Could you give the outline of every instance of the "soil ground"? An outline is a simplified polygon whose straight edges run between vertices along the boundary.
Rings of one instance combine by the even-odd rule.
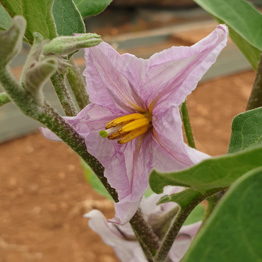
[[[112,203],[93,191],[90,185],[86,183],[78,158],[67,146],[62,143],[48,141],[38,132],[0,145],[0,262],[27,262],[34,261],[49,262],[53,261],[66,262],[113,262],[118,261],[112,249],[104,244],[99,236],[90,230],[87,224],[87,219],[83,219],[83,214],[94,208],[100,209],[109,219],[114,213]],[[189,111],[198,149],[212,155],[217,155],[226,153],[229,141],[231,124],[233,117],[244,110],[251,88],[255,76],[253,72],[245,72],[240,74],[218,79],[201,84],[188,98],[188,105]]]

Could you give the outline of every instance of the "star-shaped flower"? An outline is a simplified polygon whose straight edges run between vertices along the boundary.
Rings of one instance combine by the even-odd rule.
[[[116,215],[113,221],[123,224],[129,221],[134,214],[147,187],[149,174],[153,168],[162,171],[172,171],[187,168],[206,158],[206,155],[190,147],[183,142],[182,124],[180,116],[179,107],[186,98],[195,88],[198,82],[213,63],[227,42],[228,31],[226,25],[219,25],[211,34],[191,47],[172,47],[154,55],[146,60],[127,54],[120,55],[108,44],[103,42],[96,46],[85,49],[86,68],[84,72],[87,84],[87,90],[91,103],[82,110],[77,116],[66,119],[85,139],[88,152],[97,158],[105,168],[105,174],[110,184],[118,193],[119,201],[116,205]],[[50,132],[43,130],[45,135],[52,139]]]

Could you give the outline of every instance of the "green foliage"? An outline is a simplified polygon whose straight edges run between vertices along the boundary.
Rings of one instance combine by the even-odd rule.
[[[24,18],[19,16],[18,16],[13,19],[13,21],[11,27],[6,31],[0,32],[0,58],[1,56],[0,63],[0,70],[4,70],[3,69],[20,51],[22,47],[22,38],[24,34],[26,26],[26,22]]]
[[[111,200],[112,200],[112,198],[101,182],[98,178],[94,173],[90,167],[82,160],[81,159],[81,163],[82,165],[84,170],[84,174],[87,181],[91,184],[95,191],[96,191],[100,194]]]
[[[161,193],[164,187],[168,185],[176,185],[190,187],[197,191],[204,192],[207,190],[213,189],[224,188],[229,186],[237,179],[243,175],[250,170],[260,166],[262,166],[262,147],[257,147],[255,148],[249,149],[239,152],[219,157],[216,157],[205,160],[198,164],[188,169],[177,172],[163,173],[158,172],[155,170],[153,170],[150,176],[150,185],[153,191],[157,193]]]
[[[54,4],[52,10],[56,26],[57,34],[60,36],[71,36],[75,33],[85,33],[85,26],[81,16],[73,1],[74,0],[54,0]]]
[[[232,133],[228,152],[231,153],[237,152],[254,146],[261,145],[262,143],[262,108],[258,108],[256,109],[250,110],[240,114],[235,117],[232,124]]]
[[[229,28],[230,36],[243,53],[247,58],[251,64],[254,69],[257,69],[259,59],[259,55],[262,50],[262,15],[250,4],[246,1],[242,0],[195,0],[199,5],[217,19],[219,23],[223,23],[227,24]]]
[[[86,34],[82,34],[74,36],[64,36],[58,37],[52,40],[43,47],[43,54],[46,55],[56,55],[63,56],[71,54],[77,51],[82,48],[86,48],[91,47],[97,45],[102,41],[100,36],[96,34],[92,33],[84,33]]]
[[[1,30],[5,30],[9,28],[11,26],[12,20],[10,16],[7,12],[0,3],[0,29]]]
[[[83,18],[87,17],[88,16],[92,16],[97,15],[103,11],[104,11],[107,6],[113,1],[111,0],[74,0],[75,3]]]
[[[262,262],[262,252],[261,245],[262,225],[261,221],[262,213],[261,205],[262,207],[262,169],[261,167],[249,172],[235,182],[218,205],[204,227],[196,237],[190,248],[182,260],[184,262],[222,262],[245,262],[249,261],[256,262]]]
[[[12,18],[17,15],[23,15],[27,22],[27,26],[25,34],[25,37],[30,44],[34,43],[33,42],[33,33],[36,32],[40,33],[45,39],[51,39],[56,37],[56,33],[55,24],[53,20],[52,14],[52,10],[53,0],[38,1],[26,0],[0,0],[0,1]]]

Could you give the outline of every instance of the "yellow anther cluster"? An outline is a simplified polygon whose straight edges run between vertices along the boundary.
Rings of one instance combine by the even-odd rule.
[[[111,140],[119,139],[117,143],[124,144],[147,132],[147,131],[151,126],[151,115],[147,114],[144,114],[136,113],[117,118],[107,124],[106,127],[107,130],[105,131],[108,135],[107,138]]]

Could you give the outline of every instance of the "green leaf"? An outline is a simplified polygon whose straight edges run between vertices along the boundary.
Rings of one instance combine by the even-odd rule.
[[[82,160],[81,159],[81,163],[82,165],[84,170],[84,174],[87,181],[87,182],[91,184],[95,191],[111,200],[112,200],[112,198],[101,182],[98,178],[94,173],[90,167]]]
[[[239,262],[262,262],[262,252],[261,245],[262,225],[261,221],[262,215],[262,189],[262,167],[249,172],[235,182],[220,202],[202,229],[197,236],[186,254],[182,260],[184,262]]]
[[[230,36],[243,53],[247,58],[251,64],[254,69],[257,69],[257,65],[259,60],[259,54],[262,50],[262,16],[251,4],[246,1],[242,0],[195,0],[195,2],[212,15],[221,23],[227,24],[229,28]]]
[[[113,1],[111,0],[74,0],[75,3],[83,18],[87,17],[88,16],[92,16],[97,15],[103,11],[104,11],[107,6]]]
[[[53,20],[52,14],[52,10],[53,0],[38,1],[26,0],[0,0],[0,2],[5,8],[12,18],[17,15],[23,15],[27,22],[27,26],[25,34],[27,40],[31,45],[33,42],[33,33],[36,32],[40,33],[45,39],[51,39],[56,37],[56,33],[55,24]]]
[[[262,166],[262,147],[256,147],[239,152],[218,157],[214,157],[203,161],[193,167],[178,172],[162,173],[153,170],[149,178],[150,186],[155,193],[162,193],[164,187],[168,185],[174,185],[190,187],[195,190],[200,192],[204,192],[207,190],[223,188],[230,186],[234,181],[250,170]]]
[[[76,7],[73,1],[74,0],[54,0],[54,4],[52,10],[56,26],[58,36],[70,36],[74,34],[75,33],[85,33],[85,26],[79,11]]]
[[[0,30],[4,30],[8,29],[11,25],[12,21],[12,18],[10,16],[1,4],[0,5]]]
[[[237,152],[245,149],[260,145],[262,145],[262,108],[258,108],[256,109],[250,110],[240,114],[235,117],[232,124],[232,133],[230,141],[229,150],[228,152],[231,153]]]

